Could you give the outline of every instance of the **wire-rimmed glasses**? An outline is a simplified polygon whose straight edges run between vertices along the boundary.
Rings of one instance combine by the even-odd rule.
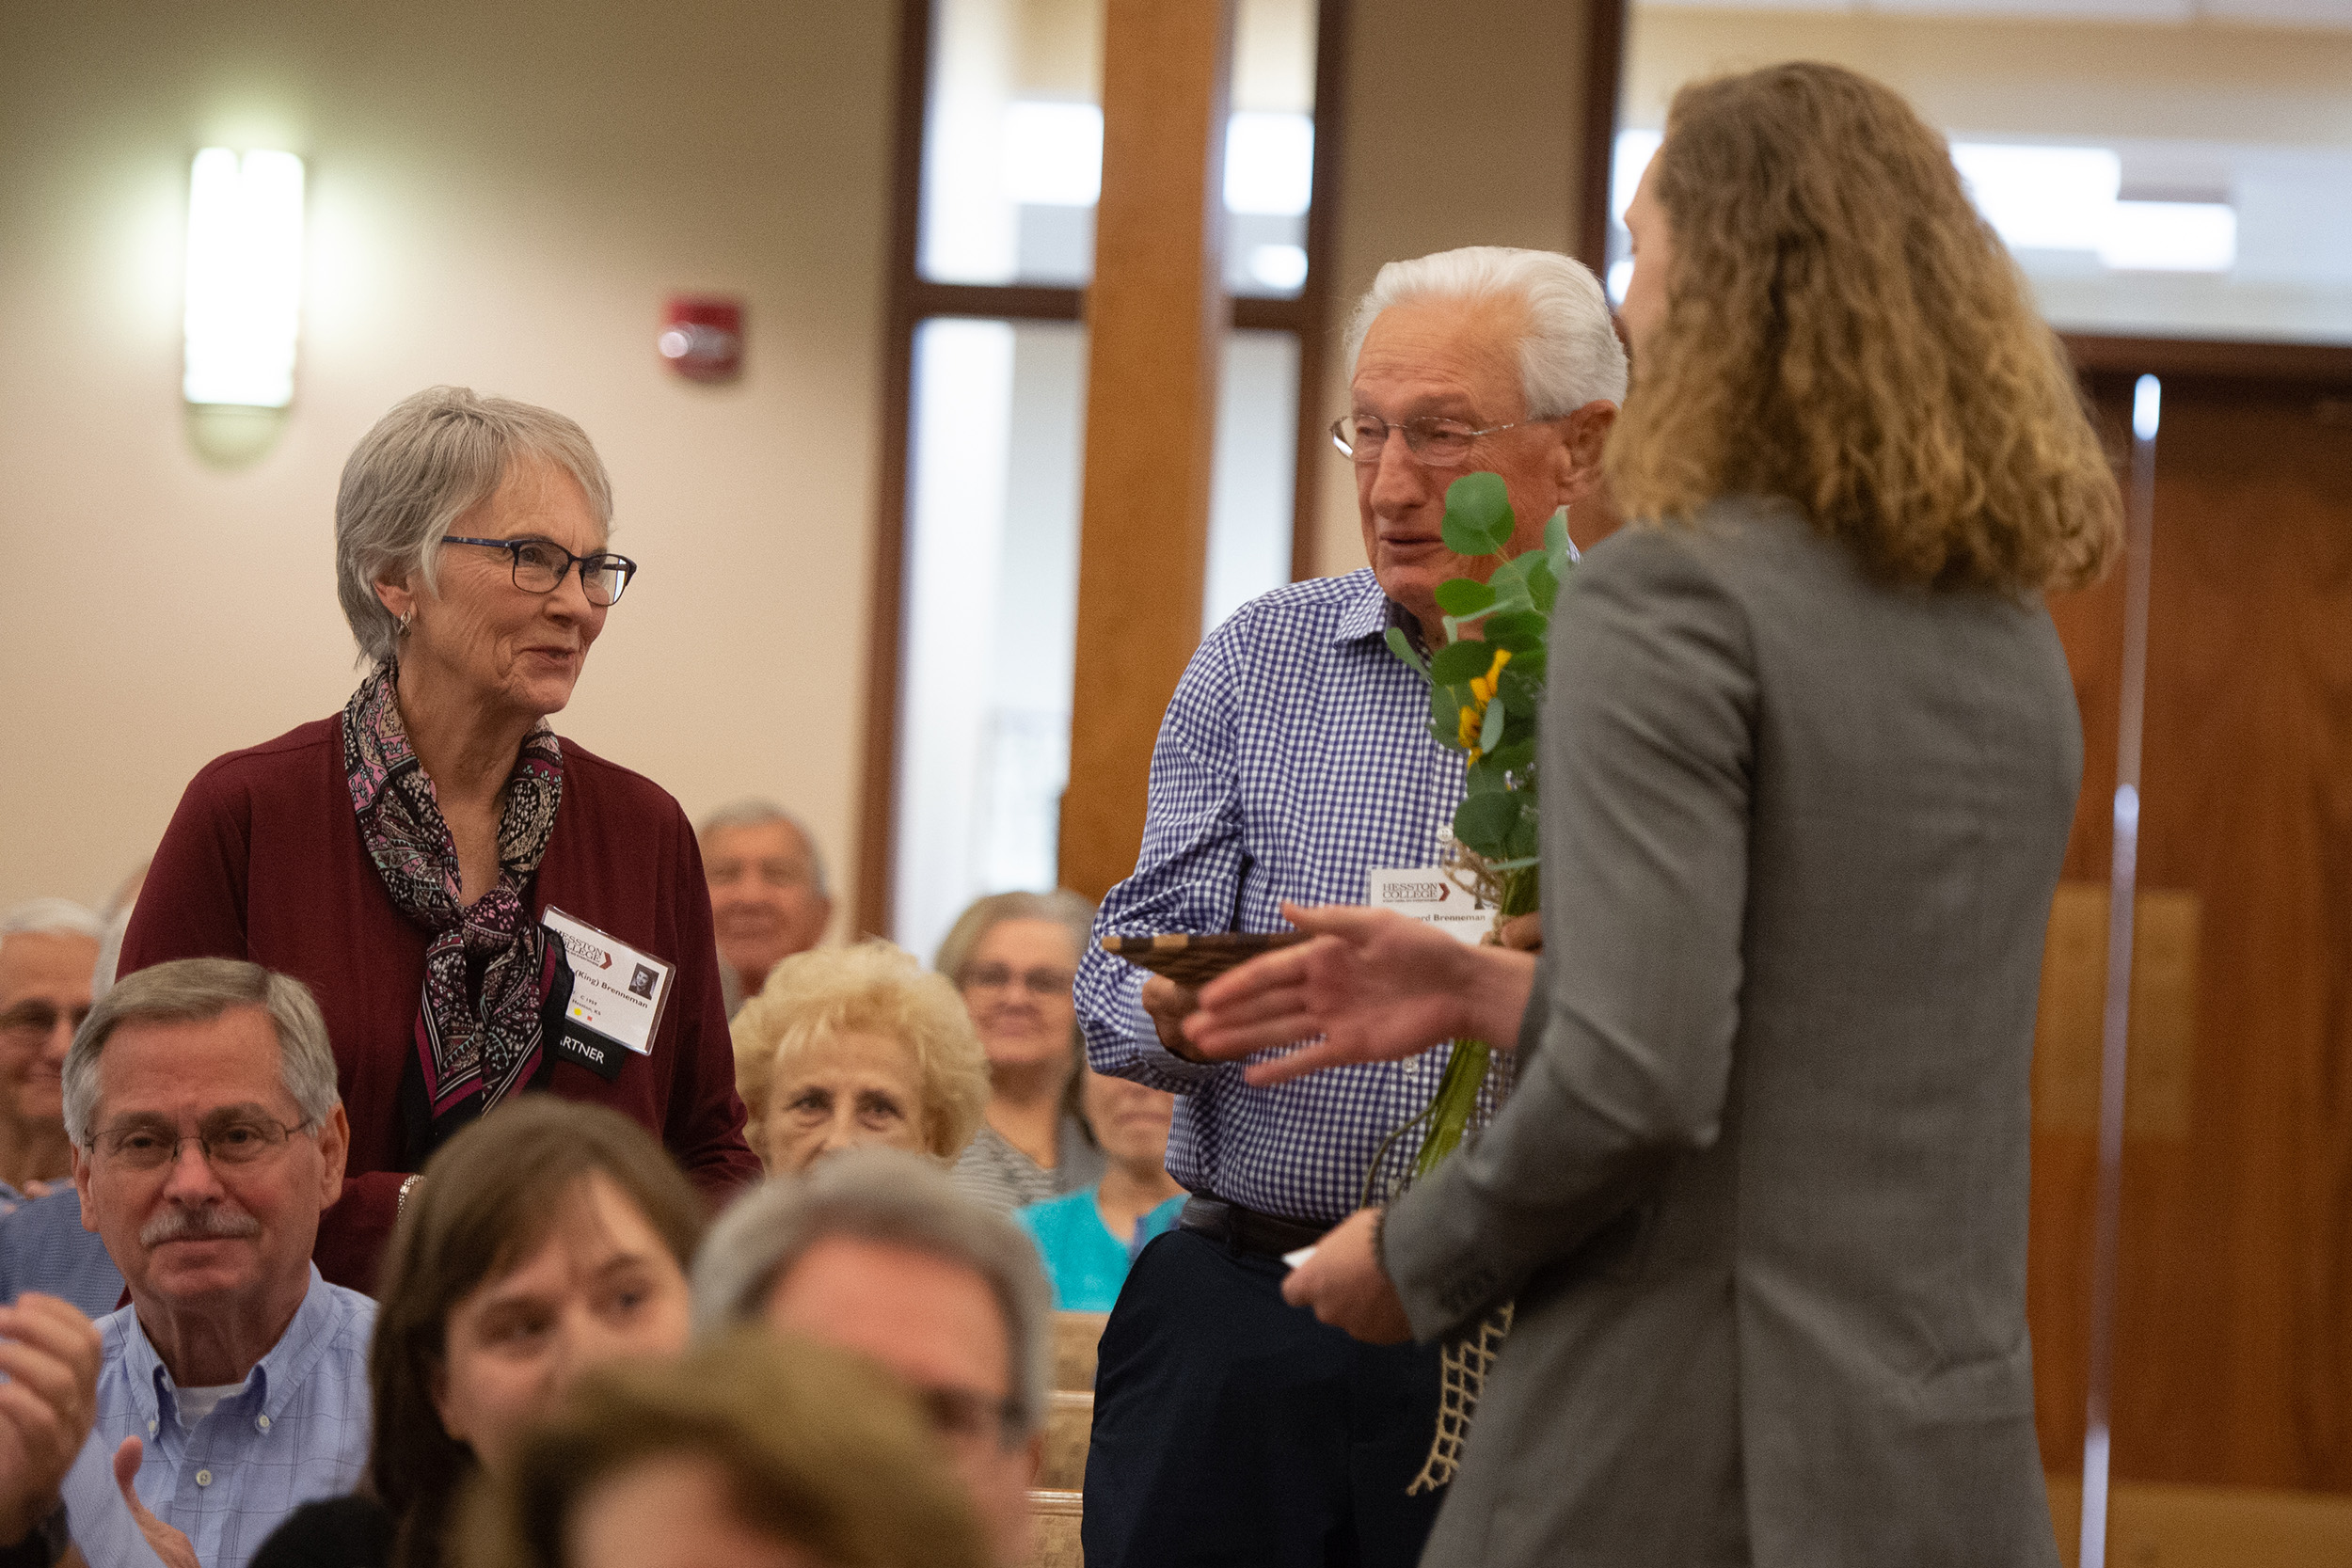
[[[1360,466],[1370,466],[1378,463],[1391,431],[1402,432],[1413,458],[1430,467],[1458,467],[1467,463],[1477,438],[1538,421],[1528,420],[1475,429],[1456,420],[1428,415],[1392,424],[1370,413],[1351,413],[1335,420],[1328,430],[1336,449]]]
[[[638,568],[634,560],[607,551],[578,556],[551,541],[536,538],[496,539],[446,535],[441,543],[474,546],[507,551],[511,556],[513,581],[518,589],[542,595],[555,591],[577,563],[579,567],[582,590],[591,604],[602,608],[616,604]]]
[[[309,1130],[309,1123],[287,1124],[257,1113],[229,1110],[203,1117],[196,1133],[183,1133],[168,1121],[159,1117],[133,1117],[102,1131],[89,1138],[87,1146],[110,1163],[133,1171],[154,1171],[176,1162],[182,1146],[194,1141],[215,1167],[254,1164],[282,1149],[294,1135]]]

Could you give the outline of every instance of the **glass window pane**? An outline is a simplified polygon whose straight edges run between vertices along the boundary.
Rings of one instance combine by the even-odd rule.
[[[1631,8],[1625,103],[1612,198],[1620,212],[1655,142],[1672,89],[1682,81],[1772,58],[1818,58],[1848,65],[1897,87],[1953,139],[1955,158],[1983,212],[2009,244],[2052,324],[2067,331],[2132,336],[2352,342],[2352,14],[2280,0],[2244,0],[2197,8],[2158,4],[2061,8],[2028,0],[1912,0],[1882,8],[1776,12],[1650,0]],[[1622,295],[1624,234],[1612,226],[1612,287]]]
[[[928,958],[965,903],[986,893],[1057,885],[1059,800],[1067,783],[1073,666],[1087,334],[1075,324],[939,319],[917,329],[914,372],[893,905],[895,941]],[[1297,338],[1284,331],[1230,333],[1225,345],[1215,452],[1204,629],[1247,600],[1289,580],[1298,363]]]
[[[1298,338],[1283,331],[1238,331],[1228,334],[1222,364],[1218,417],[1215,439],[1209,552],[1203,609],[1203,633],[1221,623],[1245,602],[1291,580],[1299,361]]]
[[[949,320],[925,322],[915,338],[898,745],[893,937],[926,959],[966,902],[984,892],[1056,885],[1058,801],[1067,777],[1087,335],[1077,324]]]
[[[933,281],[1081,286],[1091,277],[1094,213],[1100,188],[1102,0],[939,0],[935,13],[933,73],[927,128],[920,271]],[[1237,20],[1226,176],[1226,284],[1232,293],[1286,297],[1297,295],[1306,278],[1305,227],[1312,165],[1315,13],[1313,0],[1243,0]]]

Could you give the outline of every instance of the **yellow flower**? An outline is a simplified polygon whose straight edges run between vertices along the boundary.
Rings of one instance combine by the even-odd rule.
[[[1474,702],[1459,710],[1458,739],[1468,752],[1470,763],[1475,764],[1484,752],[1476,742],[1482,731],[1486,713],[1498,689],[1500,674],[1512,657],[1509,649],[1497,649],[1486,675],[1472,679],[1470,684]]]

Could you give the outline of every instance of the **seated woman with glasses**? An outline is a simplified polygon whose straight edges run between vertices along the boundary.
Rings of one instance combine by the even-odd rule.
[[[691,1323],[687,1271],[705,1227],[702,1201],[656,1143],[626,1118],[607,1109],[533,1096],[457,1135],[436,1157],[390,1238],[368,1368],[373,1445],[359,1493],[299,1508],[262,1545],[251,1568],[436,1568],[456,1557],[455,1515],[463,1489],[476,1477],[511,1474],[528,1427],[547,1418],[580,1374],[610,1362],[665,1365],[686,1349]]]
[[[1078,960],[1090,940],[1094,907],[1076,893],[1058,889],[1051,894],[1006,893],[980,898],[963,911],[939,947],[933,968],[957,984],[986,1052],[991,1088],[984,1122],[958,1163],[954,1175],[960,1190],[1001,1212],[1090,1187],[1103,1177],[1105,1163],[1080,1105],[1079,1087],[1086,1059],[1072,992]]]
[[[211,763],[194,779],[166,832],[123,943],[122,973],[186,956],[244,958],[303,979],[320,999],[335,1047],[353,1135],[343,1197],[323,1219],[315,1259],[328,1280],[366,1291],[398,1211],[431,1154],[457,1130],[527,1088],[612,1105],[657,1135],[713,1203],[760,1174],[743,1137],[707,891],[692,830],[673,797],[645,778],[555,736],[546,721],[564,706],[636,563],[607,549],[613,511],[607,473],[580,426],[549,409],[439,387],[403,401],[368,433],[346,462],[335,510],[340,605],[372,670],[341,712]]]
[[[749,1113],[748,1136],[771,1174],[796,1174],[838,1149],[874,1143],[952,1163],[971,1140],[988,1093],[987,1059],[953,988],[890,942],[877,941],[791,955],[777,964],[761,991],[739,1008],[733,1024],[737,1081]]]

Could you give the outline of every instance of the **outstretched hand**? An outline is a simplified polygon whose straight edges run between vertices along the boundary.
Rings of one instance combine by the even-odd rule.
[[[1533,983],[1533,958],[1498,948],[1474,948],[1398,913],[1345,905],[1311,909],[1284,904],[1285,918],[1316,940],[1263,955],[1200,989],[1199,1007],[1183,1022],[1184,1036],[1204,1059],[1232,1060],[1302,1041],[1299,1050],[1248,1067],[1245,1081],[1263,1087],[1334,1066],[1407,1058],[1449,1038],[1480,1036],[1508,1045]]]
[[[167,1568],[202,1568],[189,1538],[178,1528],[161,1520],[141,1502],[135,1489],[135,1481],[143,1461],[143,1441],[134,1435],[123,1440],[113,1457],[112,1466],[119,1493],[148,1544]]]

